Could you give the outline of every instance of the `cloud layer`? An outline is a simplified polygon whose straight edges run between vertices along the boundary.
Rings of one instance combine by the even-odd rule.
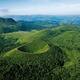
[[[6,15],[10,12],[9,11],[8,9],[0,9],[0,15]]]
[[[27,15],[36,14],[41,14],[54,15],[79,15],[80,13],[80,4],[56,4],[54,5],[49,5],[39,6],[41,5],[37,6],[25,6],[18,8],[14,8],[12,9],[11,7],[9,14],[18,14],[16,15],[20,14],[19,15],[23,14],[24,15],[29,14]]]
[[[71,0],[65,0],[67,1],[61,0],[14,0],[10,5],[10,2],[7,2],[11,0],[6,0],[6,4],[5,1],[2,5],[0,2],[1,5],[0,6],[1,10],[0,8],[0,15],[25,15],[40,14],[55,15],[80,15],[80,1],[78,0],[73,0],[75,1]],[[22,2],[19,2],[20,1]]]

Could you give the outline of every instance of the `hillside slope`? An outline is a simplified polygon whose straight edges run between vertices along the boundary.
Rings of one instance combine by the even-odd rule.
[[[80,61],[80,28],[69,26],[68,27],[62,26],[62,27],[51,29],[37,31],[25,32],[21,32],[2,34],[3,38],[2,36],[1,40],[4,40],[5,44],[9,44],[9,41],[13,43],[13,44],[7,45],[9,46],[7,47],[11,47],[11,45],[12,45],[12,48],[5,50],[4,48],[7,48],[4,44],[3,48],[4,53],[2,52],[1,51],[0,66],[0,75],[1,79],[7,80],[5,79],[14,80],[49,80],[78,80],[80,79],[79,77],[80,65],[79,67]],[[8,42],[5,42],[5,39],[8,39]],[[15,41],[11,41],[14,39],[16,39]],[[16,45],[18,46],[15,46]]]

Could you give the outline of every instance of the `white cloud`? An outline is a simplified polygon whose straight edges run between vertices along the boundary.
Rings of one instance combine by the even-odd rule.
[[[7,9],[0,9],[0,15],[2,16],[7,14],[8,12],[9,14],[9,10]]]
[[[52,13],[57,14],[64,14],[68,15],[71,14],[75,15],[76,14],[80,14],[80,4],[62,4],[54,6],[56,8],[52,9],[55,11]]]
[[[79,15],[80,13],[80,4],[64,4],[56,3],[58,4],[55,4],[51,5],[53,4],[49,5],[39,5],[35,6],[37,5],[33,6],[26,6],[26,5],[19,7],[21,6],[17,7],[12,7],[8,9],[10,10],[5,13],[6,10],[2,10],[4,11],[0,10],[0,14],[8,14],[8,15],[12,14],[17,15],[22,15],[20,14],[25,15],[29,14],[27,15],[35,14],[42,14],[55,15]]]

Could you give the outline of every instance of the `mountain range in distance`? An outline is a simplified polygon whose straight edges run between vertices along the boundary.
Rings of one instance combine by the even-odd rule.
[[[59,16],[55,15],[57,16],[53,15],[7,15],[2,17],[7,18],[12,18],[17,21],[31,21],[29,22],[34,21],[46,21],[55,23],[59,22],[58,23],[71,24],[75,24],[73,25],[77,24],[75,25],[80,25],[80,16],[78,15],[63,15]]]

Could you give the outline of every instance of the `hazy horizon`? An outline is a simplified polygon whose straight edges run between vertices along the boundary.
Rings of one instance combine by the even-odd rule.
[[[60,0],[1,0],[0,3],[0,16],[9,15],[80,15],[80,0],[73,0],[75,1],[71,0],[66,0],[68,1]]]

